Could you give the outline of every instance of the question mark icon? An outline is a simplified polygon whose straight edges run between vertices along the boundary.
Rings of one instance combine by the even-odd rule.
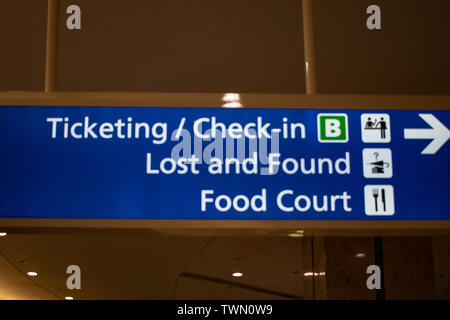
[[[374,155],[376,162],[379,155],[376,151],[374,154]]]

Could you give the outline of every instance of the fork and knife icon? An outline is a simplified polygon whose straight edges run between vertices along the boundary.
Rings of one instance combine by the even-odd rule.
[[[378,204],[379,190],[378,188],[374,188],[373,190],[372,188],[372,194],[374,199],[375,205],[375,211],[378,212]],[[386,211],[386,204],[385,189],[383,188],[381,188],[381,202],[383,207],[383,211]]]

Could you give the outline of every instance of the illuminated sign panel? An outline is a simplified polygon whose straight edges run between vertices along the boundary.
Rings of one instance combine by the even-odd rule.
[[[243,220],[450,220],[450,148],[448,144],[450,111],[372,110],[267,109],[167,108],[101,107],[1,107],[0,112],[0,218],[157,219]]]

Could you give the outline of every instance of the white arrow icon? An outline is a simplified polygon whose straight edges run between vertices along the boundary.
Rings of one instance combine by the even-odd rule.
[[[426,148],[422,150],[421,154],[435,154],[446,142],[450,137],[450,132],[445,125],[441,123],[438,119],[431,114],[418,114],[425,122],[432,127],[428,129],[404,129],[404,139],[434,139],[427,146]]]

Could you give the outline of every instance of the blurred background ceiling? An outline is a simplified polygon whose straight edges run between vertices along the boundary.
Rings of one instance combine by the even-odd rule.
[[[57,232],[32,232],[10,233],[5,237],[0,237],[0,299],[64,299],[67,295],[79,299],[262,299],[302,299],[303,287],[302,240],[297,238],[279,237],[238,237],[232,236],[222,237],[169,236],[150,231],[142,232],[123,231],[119,232],[103,231]],[[70,265],[77,265],[81,268],[82,290],[67,290],[66,283],[68,276],[65,269]],[[233,272],[243,272],[243,277],[232,277]],[[39,274],[35,277],[27,276],[29,271]]]

